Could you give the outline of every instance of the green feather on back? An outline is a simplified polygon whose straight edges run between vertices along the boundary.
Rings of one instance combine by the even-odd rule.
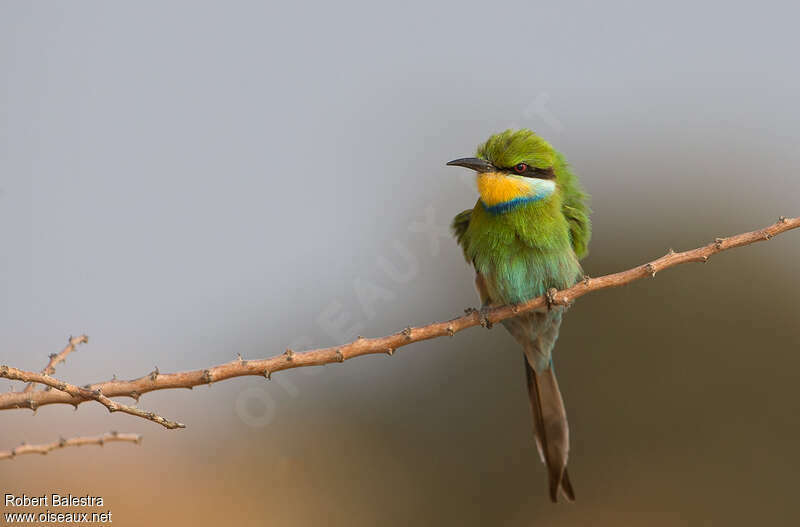
[[[574,174],[562,154],[556,152],[557,162],[555,169],[558,184],[562,190],[563,195],[562,212],[570,225],[570,236],[573,249],[579,259],[584,258],[588,253],[588,247],[591,236],[591,223],[589,217],[591,211],[588,206],[588,196],[583,190]]]

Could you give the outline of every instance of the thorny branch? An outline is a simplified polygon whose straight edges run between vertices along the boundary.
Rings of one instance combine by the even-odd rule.
[[[40,454],[44,455],[53,450],[67,447],[87,445],[97,445],[102,446],[106,443],[111,442],[129,442],[140,444],[142,439],[141,435],[130,433],[120,433],[113,431],[99,436],[92,436],[76,437],[67,439],[61,438],[57,441],[45,444],[29,445],[24,443],[11,450],[0,451],[0,460],[7,459],[12,459],[19,455],[28,454]]]
[[[48,363],[41,373],[47,375],[51,375],[55,373],[55,366],[66,360],[66,356],[75,350],[78,344],[88,343],[88,336],[84,334],[77,337],[70,336],[67,346],[59,353],[50,355],[50,359]],[[34,389],[34,383],[29,383],[24,390],[24,393],[28,393]]]
[[[184,424],[168,420],[152,412],[147,412],[135,407],[115,402],[105,395],[100,387],[86,388],[66,383],[48,375],[26,371],[3,365],[0,368],[0,377],[27,382],[40,383],[54,388],[62,393],[85,400],[93,399],[106,407],[111,412],[119,411],[155,422],[169,429],[185,428]]]
[[[384,337],[372,338],[362,337],[343,345],[298,352],[288,349],[283,354],[263,359],[245,360],[240,357],[230,362],[200,370],[161,374],[157,369],[148,375],[132,380],[114,380],[92,384],[82,388],[67,385],[45,374],[33,374],[5,366],[0,366],[0,377],[43,383],[57,389],[47,391],[11,392],[0,395],[0,410],[23,408],[35,410],[41,406],[51,404],[71,404],[76,406],[90,399],[97,400],[111,410],[124,411],[165,425],[170,422],[146,412],[109,401],[110,397],[126,396],[137,400],[142,394],[156,390],[192,387],[241,376],[254,375],[270,378],[273,373],[287,369],[341,362],[362,355],[384,353],[391,355],[399,348],[415,342],[452,335],[465,329],[480,325],[489,327],[493,324],[525,312],[555,304],[568,305],[576,299],[592,291],[621,286],[646,277],[654,277],[658,272],[683,263],[708,261],[709,257],[722,251],[767,240],[786,231],[800,227],[800,217],[792,218],[781,217],[776,223],[762,229],[725,238],[719,238],[704,246],[684,252],[671,252],[653,261],[624,271],[595,278],[586,277],[571,288],[559,291],[551,290],[548,294],[517,305],[506,305],[480,311],[470,308],[465,315],[447,321],[412,327]],[[184,426],[174,422],[170,429]]]

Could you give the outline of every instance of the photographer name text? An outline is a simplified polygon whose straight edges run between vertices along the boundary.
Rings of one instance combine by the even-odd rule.
[[[49,495],[31,496],[24,494],[17,496],[13,494],[6,493],[4,501],[6,507],[101,507],[105,504],[102,496],[75,496],[71,494],[62,495],[54,493]]]

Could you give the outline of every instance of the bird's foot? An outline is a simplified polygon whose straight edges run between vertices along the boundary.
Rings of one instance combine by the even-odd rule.
[[[555,296],[558,291],[556,288],[549,288],[545,295],[545,299],[548,311],[552,309],[557,303],[555,297]]]
[[[488,318],[490,310],[491,310],[491,306],[483,305],[479,311],[479,315],[481,326],[486,327],[484,328],[490,329],[493,327],[493,323]]]

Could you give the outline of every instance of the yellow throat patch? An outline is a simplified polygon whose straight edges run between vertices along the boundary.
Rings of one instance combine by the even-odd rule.
[[[525,181],[517,177],[497,172],[478,173],[477,180],[478,189],[482,202],[488,206],[492,206],[511,201],[518,198],[524,197],[529,195],[531,190],[529,184]]]

